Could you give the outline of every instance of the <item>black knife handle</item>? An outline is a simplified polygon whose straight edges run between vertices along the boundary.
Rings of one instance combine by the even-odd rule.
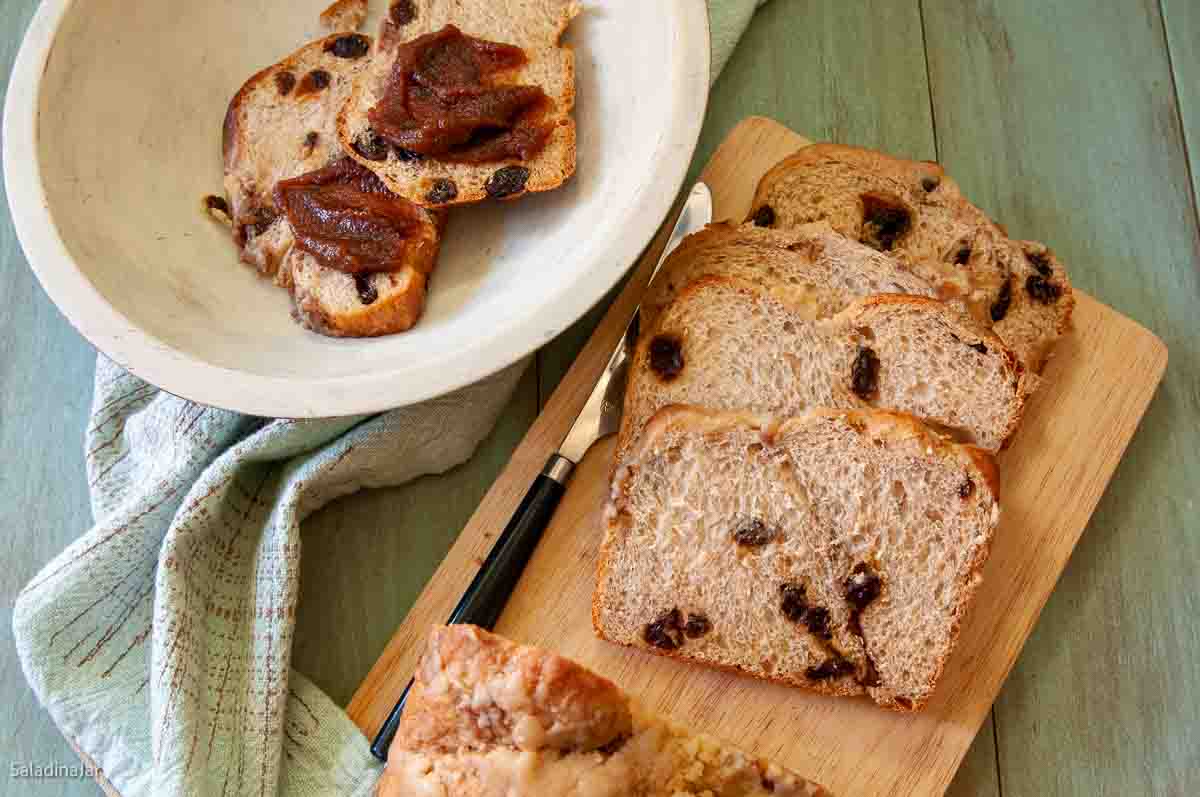
[[[552,455],[533,483],[450,616],[447,623],[470,623],[489,630],[494,627],[565,491],[565,484],[574,466],[570,460],[556,453]],[[372,744],[371,753],[379,760],[386,761],[388,748],[395,734],[412,681],[411,679]]]

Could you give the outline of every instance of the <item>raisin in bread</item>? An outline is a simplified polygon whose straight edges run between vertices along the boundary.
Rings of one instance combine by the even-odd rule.
[[[684,239],[664,262],[641,304],[642,329],[652,328],[655,318],[689,283],[702,276],[729,276],[773,287],[785,287],[811,309],[814,318],[828,317],[845,308],[854,298],[879,293],[889,293],[937,296],[934,288],[895,259],[834,232],[828,224],[816,223],[789,230],[771,230],[750,224],[736,225],[725,222],[711,224]]]
[[[234,96],[226,114],[223,133],[224,183],[234,238],[243,260],[291,292],[298,321],[323,334],[342,336],[381,335],[412,327],[423,308],[427,278],[436,260],[444,214],[424,210],[425,220],[416,236],[424,245],[413,247],[404,267],[396,272],[353,276],[323,265],[311,255],[295,247],[295,237],[274,196],[278,182],[318,170],[343,157],[336,138],[335,119],[338,108],[349,96],[354,78],[367,66],[370,38],[356,34],[339,34],[318,39],[249,79]]]
[[[392,191],[422,205],[439,206],[476,202],[489,197],[504,199],[557,188],[575,172],[575,124],[572,114],[575,95],[574,53],[559,41],[571,19],[580,12],[577,0],[494,0],[490,2],[447,2],[443,0],[393,0],[383,21],[370,65],[355,85],[353,96],[338,116],[338,133],[344,150],[380,176]],[[451,24],[470,37],[521,47],[528,61],[522,66],[502,73],[497,84],[540,86],[551,103],[542,120],[553,128],[543,149],[528,161],[512,158],[486,163],[454,163],[431,157],[414,157],[414,153],[387,144],[372,129],[368,114],[384,95],[400,45],[438,31]]]
[[[377,797],[439,796],[482,797],[745,797],[770,794],[815,797],[827,795],[823,789],[777,766],[643,712],[611,682],[554,653],[517,644],[471,625],[434,628],[416,674],[400,725],[389,752],[387,768],[376,788]]]
[[[942,298],[962,300],[979,322],[990,326],[1032,371],[1039,371],[1058,337],[1067,329],[1075,300],[1063,266],[1042,243],[1011,240],[1004,230],[964,197],[955,182],[936,163],[907,161],[865,149],[829,144],[806,146],[771,169],[758,184],[749,219],[759,225],[783,230],[816,221],[826,221],[839,233],[902,258],[915,272],[936,286]]]
[[[689,404],[775,415],[794,415],[815,407],[895,409],[914,414],[988,450],[997,451],[1015,430],[1035,378],[1027,375],[1014,355],[995,337],[954,308],[931,298],[885,294],[859,299],[833,317],[814,320],[809,307],[782,288],[769,289],[736,278],[708,276],[691,283],[662,313],[640,341],[631,362],[616,457],[618,463],[630,451],[647,420],[669,404]]]
[[[997,475],[990,457],[979,449],[948,442],[909,416],[890,412],[816,410],[789,420],[767,422],[750,415],[672,406],[658,413],[613,481],[593,603],[593,622],[598,635],[611,641],[836,695],[869,695],[877,704],[899,710],[917,710],[929,701],[977,587],[999,516]]]

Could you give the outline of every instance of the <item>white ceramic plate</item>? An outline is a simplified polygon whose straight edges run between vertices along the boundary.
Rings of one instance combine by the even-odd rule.
[[[699,133],[707,95],[709,46],[705,5],[701,0],[588,0],[566,36],[578,55],[578,168],[564,189],[504,204],[454,210],[424,317],[413,331],[372,340],[329,339],[304,330],[291,319],[287,295],[237,262],[228,235],[199,211],[201,196],[221,190],[220,127],[228,100],[247,77],[317,35],[316,16],[328,0],[210,0],[201,3],[154,0],[44,0],[26,35],[9,86],[3,127],[6,185],[20,241],[44,289],[77,329],[99,349],[137,375],[173,393],[207,404],[260,415],[306,417],[373,412],[437,396],[499,370],[551,339],[586,311],[619,279],[654,233],[679,189]]]

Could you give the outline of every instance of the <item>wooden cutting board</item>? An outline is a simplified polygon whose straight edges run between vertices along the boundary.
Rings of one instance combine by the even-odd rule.
[[[1143,327],[1078,291],[1073,328],[1060,342],[1011,448],[1000,456],[1002,518],[978,597],[931,705],[917,716],[882,711],[865,699],[836,699],[699,667],[598,641],[591,630],[590,603],[613,440],[597,443],[577,469],[565,497],[496,629],[508,637],[553,649],[611,678],[646,705],[757,753],[772,757],[843,795],[940,794],[946,789],[1017,657],[1158,385],[1168,359],[1165,344]],[[671,225],[666,224],[639,263],[633,277],[609,311],[351,701],[348,713],[368,736],[374,735],[410,677],[430,625],[445,620],[535,475],[564,436],[608,358],[642,292]],[[758,178],[775,162],[809,141],[769,119],[751,118],[742,122],[718,149],[701,176],[713,190],[715,220],[745,218]]]

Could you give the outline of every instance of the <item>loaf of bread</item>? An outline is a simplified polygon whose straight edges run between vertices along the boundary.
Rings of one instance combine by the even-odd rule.
[[[999,516],[996,470],[989,456],[979,449],[948,442],[909,416],[889,412],[816,410],[790,420],[766,421],[749,415],[672,406],[657,413],[613,481],[593,603],[593,622],[598,635],[611,641],[836,695],[868,694],[877,704],[899,710],[919,710],[929,699],[954,645],[979,580]]]
[[[551,652],[517,644],[472,626],[435,627],[417,670],[400,725],[389,752],[387,768],[376,788],[377,797],[672,797],[753,797],[759,795],[826,797],[826,791],[773,763],[754,758],[704,735],[697,735],[639,709],[611,682]]]
[[[1040,370],[1058,337],[1068,326],[1074,302],[1071,286],[1062,263],[1041,243],[1011,240],[1004,230],[964,197],[955,183],[936,163],[907,161],[869,150],[830,144],[806,146],[771,169],[758,184],[749,219],[759,226],[785,230],[820,220],[829,223],[835,231],[902,259],[912,270],[937,288],[939,298],[961,300],[981,324],[988,325],[1035,373]]]
[[[648,419],[663,407],[678,403],[788,417],[813,408],[885,408],[911,413],[989,451],[997,451],[1015,430],[1034,380],[998,339],[955,308],[926,297],[887,294],[858,299],[836,315],[820,319],[804,287],[781,282],[770,288],[733,277],[704,276],[691,283],[665,308],[640,340],[630,365],[616,462],[630,450]]]
[[[523,194],[555,189],[575,172],[575,124],[572,114],[575,96],[574,53],[559,41],[570,21],[581,10],[577,0],[495,0],[485,3],[447,2],[443,0],[392,0],[383,22],[370,65],[357,82],[351,99],[338,116],[338,132],[344,151],[380,176],[391,191],[428,207],[476,202],[486,198],[511,199]],[[384,142],[372,128],[368,113],[383,98],[402,44],[453,25],[465,35],[522,48],[527,62],[502,74],[497,83],[539,87],[550,103],[541,120],[552,128],[544,148],[529,160],[509,158],[491,162],[467,163],[418,155]]]
[[[415,236],[423,242],[409,251],[404,267],[394,272],[352,275],[323,265],[310,254],[295,246],[294,234],[274,195],[278,182],[323,168],[343,157],[336,135],[336,111],[349,97],[355,77],[366,68],[371,45],[370,38],[357,34],[338,34],[318,39],[249,79],[234,96],[226,114],[223,133],[224,181],[234,235],[242,259],[291,292],[298,321],[315,331],[334,336],[370,336],[401,331],[413,326],[423,308],[428,276],[436,261],[444,215],[437,211],[421,211],[424,221]]]
[[[734,277],[772,288],[780,287],[804,298],[815,319],[834,315],[858,297],[883,293],[906,294],[936,297],[936,289],[897,260],[839,234],[826,223],[816,223],[787,230],[773,230],[748,223],[741,226],[720,221],[686,237],[666,259],[641,303],[641,329],[651,329],[658,314],[691,282],[703,276]]]

